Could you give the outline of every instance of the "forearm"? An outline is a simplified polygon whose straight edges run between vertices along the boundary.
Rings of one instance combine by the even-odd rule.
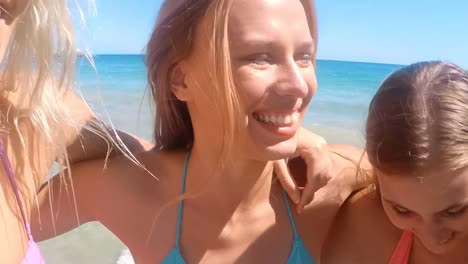
[[[128,155],[133,155],[133,153],[137,153],[149,150],[153,148],[153,144],[141,138],[127,132],[119,130],[115,130],[107,126],[97,119],[93,119],[81,130],[79,135],[71,144],[68,148],[69,160],[71,164],[86,160],[100,159],[121,154]]]
[[[98,159],[120,154],[133,155],[130,153],[137,153],[152,148],[152,144],[136,136],[126,132],[112,129],[96,116],[84,100],[70,90],[65,97],[65,104],[70,111],[70,115],[74,122],[64,122],[59,129],[63,131],[67,144],[67,149],[68,161],[72,164],[80,161]]]
[[[64,233],[77,227],[84,222],[86,217],[76,208],[77,204],[73,201],[75,201],[76,192],[73,194],[75,188],[71,189],[70,182],[64,177],[58,175],[53,177],[50,181],[44,184],[38,194],[38,201],[39,209],[35,205],[32,209],[31,216],[31,228],[34,238],[38,241],[40,241],[48,239]],[[66,183],[68,187],[64,187]]]
[[[31,221],[31,226],[35,239],[40,240],[44,240],[59,235],[75,228],[82,224],[92,221],[96,221],[96,213],[100,205],[101,201],[98,196],[102,191],[100,185],[102,177],[104,163],[103,159],[94,161],[84,162],[73,166],[71,175],[67,169],[61,174],[55,176],[42,185],[38,193],[38,207],[32,208]]]
[[[350,145],[328,145],[328,149],[332,158],[332,162],[333,164],[331,173],[335,175],[331,180],[335,186],[339,189],[342,203],[354,192],[368,186],[372,183],[373,169],[367,158],[367,156],[363,150]]]

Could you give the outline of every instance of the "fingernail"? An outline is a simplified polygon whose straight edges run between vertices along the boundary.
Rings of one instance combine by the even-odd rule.
[[[300,195],[299,194],[295,194],[294,203],[297,204],[300,202]]]

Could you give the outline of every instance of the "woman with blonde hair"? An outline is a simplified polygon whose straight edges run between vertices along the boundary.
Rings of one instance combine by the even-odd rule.
[[[276,1],[256,0],[168,0],[163,3],[147,49],[148,80],[156,106],[155,137],[157,149],[137,155],[144,167],[158,177],[159,182],[149,177],[146,171],[123,158],[111,158],[101,173],[96,174],[97,169],[103,167],[103,161],[85,162],[72,167],[80,222],[99,221],[119,237],[130,249],[137,263],[314,263],[313,259],[320,259],[321,246],[332,220],[340,205],[352,190],[346,182],[347,177],[333,177],[315,195],[313,201],[298,214],[292,209],[281,186],[274,180],[272,160],[283,159],[294,154],[298,146],[298,131],[309,103],[316,90],[315,59],[317,44],[317,27],[313,0],[280,0]],[[63,233],[77,225],[70,217],[71,209],[64,200],[53,202],[59,211],[55,223],[57,233]],[[44,228],[36,234],[42,239],[56,235],[51,228]],[[45,186],[41,195],[47,195],[48,191],[58,194],[60,190],[53,186]],[[346,162],[336,155],[330,155],[334,164]],[[330,171],[329,175],[337,175],[338,171]]]
[[[373,167],[372,174],[375,180],[375,185],[353,195],[337,216],[323,253],[322,263],[385,263],[396,264],[419,263],[466,263],[468,258],[467,250],[468,242],[468,73],[455,64],[435,61],[417,63],[403,68],[395,72],[384,81],[374,97],[369,108],[366,130],[366,152]]]
[[[0,0],[0,155],[4,169],[0,173],[0,263],[43,263],[39,250],[32,238],[29,225],[31,210],[38,202],[36,193],[45,180],[54,162],[66,167],[71,163],[85,159],[102,158],[108,154],[108,146],[106,138],[112,141],[106,127],[99,122],[84,102],[73,93],[76,52],[74,36],[66,0]],[[123,133],[119,133],[132,150],[142,150],[144,142]]]

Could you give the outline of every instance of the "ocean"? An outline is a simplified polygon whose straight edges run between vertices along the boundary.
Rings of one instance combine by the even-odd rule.
[[[304,121],[303,126],[323,136],[330,143],[345,143],[363,147],[364,142],[364,127],[368,106],[372,97],[380,84],[390,73],[402,67],[401,65],[395,65],[371,63],[318,60],[317,67],[318,90],[311,103]],[[153,110],[151,106],[150,94],[147,88],[144,60],[143,55],[96,55],[94,69],[85,59],[80,59],[77,69],[77,86],[81,89],[82,95],[101,118],[110,122],[117,128],[128,131],[149,140],[152,138]],[[48,264],[80,264],[84,263],[95,264],[128,264],[133,263],[128,252],[121,253],[125,247],[114,235],[98,223],[88,223],[79,228],[58,237],[39,243]]]

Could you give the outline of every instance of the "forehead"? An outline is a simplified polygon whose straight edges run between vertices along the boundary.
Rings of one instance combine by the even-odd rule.
[[[433,171],[422,174],[414,175],[393,175],[377,172],[377,177],[382,196],[410,209],[425,208],[443,209],[456,203],[464,202],[468,202],[468,168],[457,173],[440,171]]]
[[[229,18],[229,30],[231,37],[243,39],[249,37],[254,37],[257,35],[270,35],[275,37],[282,33],[298,34],[310,38],[310,34],[306,15],[302,3],[298,0],[234,0],[232,6]]]

